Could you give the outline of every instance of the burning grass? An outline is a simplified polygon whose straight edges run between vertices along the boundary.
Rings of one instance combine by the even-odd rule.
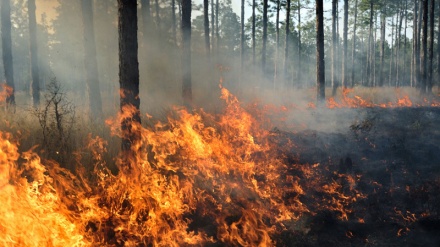
[[[16,127],[9,123],[0,136],[0,198],[7,202],[0,212],[0,241],[3,245],[24,246],[254,246],[337,245],[342,243],[360,245],[385,237],[368,229],[379,225],[387,228],[386,232],[405,239],[413,232],[420,219],[432,216],[435,223],[438,212],[421,205],[402,207],[402,199],[380,202],[392,192],[392,198],[411,198],[420,190],[429,198],[424,202],[435,203],[433,193],[439,185],[437,180],[425,180],[421,183],[403,188],[401,182],[385,183],[368,168],[359,167],[363,157],[344,158],[340,162],[329,159],[338,152],[328,146],[333,142],[321,140],[310,145],[301,143],[299,136],[311,141],[321,134],[315,132],[311,137],[301,132],[297,135],[272,128],[264,113],[254,105],[244,106],[226,88],[221,88],[224,109],[221,114],[211,114],[202,110],[189,111],[183,108],[174,108],[165,120],[159,121],[151,119],[143,126],[133,126],[141,132],[141,139],[131,147],[134,155],[114,154],[114,137],[88,135],[81,144],[73,145],[72,164],[59,164],[43,154],[44,147],[35,147],[25,152],[8,132],[17,133]],[[125,114],[106,120],[113,135],[121,136],[120,121]],[[366,143],[364,132],[353,129],[356,142]],[[398,168],[392,172],[393,176],[406,174]],[[366,132],[375,128],[374,122]],[[367,149],[360,143],[360,150]]]

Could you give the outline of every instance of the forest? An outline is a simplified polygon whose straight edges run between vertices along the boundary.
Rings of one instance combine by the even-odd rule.
[[[1,47],[0,74],[0,229],[0,246],[438,246],[440,242],[440,175],[438,167],[440,162],[440,2],[432,0],[118,0],[0,0]]]

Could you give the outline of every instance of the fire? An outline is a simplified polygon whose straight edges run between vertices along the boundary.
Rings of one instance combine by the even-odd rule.
[[[13,91],[13,88],[9,86],[5,83],[1,83],[0,86],[0,104],[3,104],[8,96],[12,95]]]
[[[418,107],[427,106],[436,107],[440,106],[439,101],[435,97],[429,100],[425,98],[423,101],[415,103],[411,100],[409,96],[402,93],[399,89],[395,89],[394,93],[396,98],[396,101],[380,102],[376,103],[371,99],[367,99],[360,96],[354,94],[354,89],[350,88],[344,88],[342,91],[342,96],[338,99],[331,97],[327,99],[327,107],[331,109],[338,108],[365,108],[378,107],[385,108],[408,107]]]
[[[11,134],[0,133],[0,200],[5,203],[0,210],[0,244],[7,246],[200,246],[214,243],[230,246],[275,246],[278,240],[274,237],[294,222],[312,217],[321,211],[331,211],[341,221],[353,220],[364,224],[365,215],[355,211],[354,205],[368,197],[357,188],[362,177],[351,172],[341,173],[319,164],[294,164],[285,156],[292,144],[280,142],[280,133],[267,129],[264,113],[253,114],[257,109],[247,110],[238,99],[225,88],[221,87],[221,97],[224,102],[224,111],[220,114],[212,114],[199,110],[189,110],[176,106],[165,122],[156,121],[148,114],[150,128],[135,124],[130,128],[141,136],[131,146],[134,155],[119,154],[115,159],[119,172],[112,172],[103,157],[107,154],[108,142],[100,137],[89,136],[88,144],[76,153],[79,163],[75,172],[61,168],[59,164],[39,158],[36,148],[21,153]],[[128,105],[122,113],[106,122],[113,134],[122,137],[127,134],[121,128],[120,122],[137,111]],[[345,104],[370,104],[359,98],[350,99],[346,95]],[[90,164],[81,164],[81,154],[91,155]],[[346,231],[347,238],[355,238],[356,234],[351,231]],[[404,219],[414,219],[412,215],[406,214]],[[287,111],[287,107],[282,107],[281,112]]]

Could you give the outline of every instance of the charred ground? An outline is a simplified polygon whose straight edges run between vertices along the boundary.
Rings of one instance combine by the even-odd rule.
[[[290,154],[287,158],[291,164],[311,164],[318,163],[322,170],[323,180],[334,180],[343,186],[338,190],[350,193],[348,187],[352,186],[365,196],[350,205],[350,211],[346,220],[340,220],[336,211],[318,209],[315,214],[308,216],[302,225],[303,231],[283,231],[277,243],[278,246],[440,246],[440,211],[438,207],[440,203],[440,168],[440,109],[425,107],[418,108],[399,108],[327,109],[322,112],[316,111],[308,114],[315,119],[314,124],[298,132],[286,132],[275,129],[280,147],[286,147],[286,142],[293,142],[294,146],[285,151]],[[318,197],[320,202],[325,202],[325,195],[315,191],[310,191],[314,196],[307,195],[302,201],[314,200]],[[339,174],[353,174],[357,179],[354,184],[344,180]],[[296,168],[290,172],[301,177]]]

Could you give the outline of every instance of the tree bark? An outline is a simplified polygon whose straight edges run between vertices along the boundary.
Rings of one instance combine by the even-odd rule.
[[[12,49],[11,28],[11,15],[10,0],[1,0],[1,24],[2,46],[2,53],[4,70],[6,82],[7,86],[11,89],[11,93],[7,95],[6,100],[6,106],[9,107],[15,105],[15,91],[13,65]]]
[[[220,46],[220,42],[219,25],[219,0],[216,0],[215,18],[216,34],[216,50],[217,56],[219,51]]]
[[[384,62],[385,44],[385,40],[386,20],[386,6],[384,6],[384,9],[382,13],[381,14],[381,39],[380,58],[380,64],[379,81],[378,86],[382,87],[384,84]]]
[[[334,96],[336,92],[337,87],[338,87],[336,79],[336,58],[337,54],[336,50],[337,42],[337,37],[336,30],[337,26],[336,22],[337,16],[336,18],[337,8],[337,1],[339,0],[332,0],[332,34],[331,63],[331,75],[332,95]]]
[[[161,27],[159,26],[161,26],[160,13],[160,8],[158,0],[155,0],[155,9],[156,21],[156,25],[157,29],[159,32],[158,34],[160,35],[161,34],[160,31]]]
[[[418,7],[417,0],[414,0],[413,3],[414,3],[413,30],[413,38],[412,57],[411,64],[412,62],[411,73],[411,81],[410,86],[414,88],[417,84],[418,77],[417,76],[417,69],[418,71],[417,62],[417,55],[418,37],[417,32],[418,34],[418,21],[417,23],[419,13],[418,12]]]
[[[374,8],[374,4],[372,0],[370,0],[370,8],[369,27],[368,47],[367,66],[367,80],[368,86],[372,86],[372,63],[373,59],[372,52],[373,54],[372,44],[374,43],[373,36],[373,24]]]
[[[240,43],[241,51],[241,55],[240,57],[241,61],[241,65],[240,70],[241,68],[241,75],[244,69],[245,51],[245,31],[244,27],[245,17],[245,1],[243,0],[241,2],[241,45]]]
[[[352,58],[351,81],[351,87],[354,87],[355,79],[355,69],[356,47],[356,37],[357,19],[357,14],[358,0],[355,0],[355,11],[354,15],[353,32],[352,51]]]
[[[427,42],[428,38],[428,0],[422,0],[423,4],[422,31],[422,44],[421,65],[421,85],[420,90],[422,93],[426,93],[427,91],[428,67],[427,69],[428,63],[428,46]]]
[[[172,0],[171,4],[172,18],[172,36],[174,44],[177,44],[177,28],[176,21],[175,4],[175,0]]]
[[[289,45],[290,25],[290,20],[291,0],[287,0],[286,3],[286,14],[285,27],[286,25],[285,34],[285,39],[284,56],[283,75],[285,81],[287,82],[288,60],[289,49]]]
[[[92,1],[88,0],[82,0],[82,14],[84,37],[84,63],[86,75],[86,84],[88,88],[89,107],[91,115],[89,116],[92,118],[96,118],[101,119],[102,115],[102,104],[100,92],[98,70],[98,66],[96,56],[96,47],[94,27],[93,14],[93,10]]]
[[[127,110],[127,107],[134,107],[134,111],[130,117],[122,118],[121,127],[123,133],[122,146],[122,151],[129,151],[132,149],[132,145],[140,139],[140,134],[138,126],[141,122],[140,116],[139,79],[138,51],[137,34],[138,29],[137,22],[137,0],[118,0],[118,19],[119,41],[119,72],[120,94],[120,108],[121,112]]]
[[[214,12],[215,12],[214,4],[214,0],[211,0],[211,50],[214,51],[214,45],[215,29],[215,16]]]
[[[438,24],[437,37],[437,81],[440,82],[440,15],[438,19],[439,20]],[[438,8],[440,13],[440,4],[438,4],[439,6]]]
[[[40,103],[40,90],[39,75],[38,54],[38,50],[36,29],[36,9],[35,0],[28,0],[28,6],[29,28],[29,34],[30,56],[31,67],[32,83],[32,88],[33,106],[37,108]]]
[[[150,0],[141,0],[141,8],[143,27],[143,41],[144,49],[146,49],[149,44],[148,39],[149,41],[149,35],[151,35],[151,19],[150,4]]]
[[[342,79],[342,84],[343,88],[347,88],[347,70],[348,50],[348,0],[344,0],[344,14],[343,41],[343,52]]]
[[[253,65],[254,69],[256,65],[256,37],[255,33],[256,27],[256,16],[255,12],[256,6],[256,0],[253,0],[252,5],[252,47]]]
[[[325,100],[325,71],[324,48],[324,29],[323,6],[323,0],[316,0],[316,40],[317,48],[316,53],[317,67],[316,72],[317,96],[317,100],[319,105],[323,104]]]
[[[267,37],[267,27],[268,17],[267,13],[268,7],[268,0],[263,0],[263,24],[262,51],[262,71],[263,75],[265,74],[266,70],[266,55]]]
[[[203,3],[204,11],[204,27],[205,45],[205,49],[207,57],[210,58],[210,43],[209,20],[209,4],[208,0],[204,0],[204,5]]]
[[[276,84],[278,73],[279,47],[279,37],[280,31],[279,26],[280,8],[280,0],[277,0],[276,3],[276,44],[275,50],[274,67],[274,76],[273,87],[274,89]]]
[[[191,67],[191,13],[192,7],[191,0],[182,0],[182,41],[183,45],[182,58],[182,71],[183,75],[182,82],[182,95],[185,106],[190,106],[192,103],[192,90]]]
[[[431,0],[430,3],[430,20],[429,18],[430,24],[430,35],[429,33],[430,38],[429,42],[430,42],[429,46],[428,71],[427,92],[429,93],[432,92],[433,80],[433,63],[434,43],[434,21],[435,14],[434,16],[435,8],[435,0]]]
[[[297,72],[297,84],[300,85],[302,84],[302,40],[301,33],[302,35],[301,20],[301,0],[298,0],[298,10],[297,14],[298,20],[298,48],[297,46],[298,51]]]

